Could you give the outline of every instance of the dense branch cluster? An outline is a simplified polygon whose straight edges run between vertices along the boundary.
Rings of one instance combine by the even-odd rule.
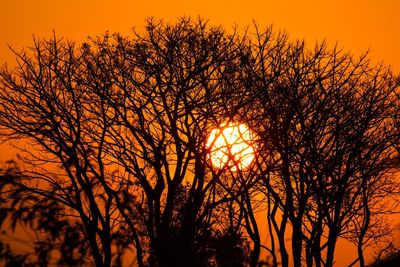
[[[55,37],[47,41],[37,40],[28,52],[16,53],[17,65],[13,70],[3,66],[0,72],[0,126],[3,140],[17,141],[24,153],[20,163],[4,168],[0,180],[0,225],[18,232],[19,228],[28,226],[33,235],[33,253],[15,253],[3,238],[0,244],[0,258],[9,264],[63,264],[69,266],[90,263],[100,266],[125,266],[132,262],[139,266],[257,266],[264,254],[273,266],[333,266],[337,239],[346,238],[356,245],[358,253],[354,261],[364,265],[363,249],[384,236],[382,215],[394,209],[398,185],[394,173],[399,167],[399,81],[386,66],[371,66],[366,55],[356,59],[336,48],[330,50],[322,43],[311,50],[302,42],[291,42],[285,33],[274,34],[270,28],[253,34],[225,33],[222,28],[209,28],[205,22],[183,19],[173,25],[149,20],[145,33],[127,37],[116,34],[94,38],[81,46]],[[218,126],[244,122],[254,133],[255,158],[252,165],[245,169],[222,166],[213,169],[206,144],[210,132]]]

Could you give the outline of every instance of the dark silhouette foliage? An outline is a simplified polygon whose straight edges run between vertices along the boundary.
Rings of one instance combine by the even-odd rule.
[[[395,267],[399,265],[400,259],[400,254],[399,252],[388,255],[386,258],[381,259],[369,266],[373,267]]]

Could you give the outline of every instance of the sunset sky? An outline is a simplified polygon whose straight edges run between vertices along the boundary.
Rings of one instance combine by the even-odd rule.
[[[164,1],[158,0],[139,1],[131,0],[116,1],[96,0],[81,1],[75,0],[35,0],[1,0],[0,9],[0,62],[11,61],[12,56],[7,47],[7,43],[18,49],[31,44],[32,36],[45,37],[51,35],[53,30],[60,36],[78,41],[83,41],[89,36],[99,35],[107,31],[129,34],[133,26],[140,30],[143,26],[146,18],[152,16],[168,21],[172,21],[181,16],[200,16],[210,20],[211,25],[221,24],[228,30],[237,25],[242,28],[252,24],[253,19],[261,26],[273,24],[276,30],[285,30],[294,38],[304,38],[310,45],[316,41],[326,39],[331,45],[337,41],[340,46],[356,55],[370,48],[372,58],[376,61],[382,61],[391,65],[396,72],[400,72],[400,24],[399,20],[400,8],[400,1],[394,0],[384,0],[322,1],[314,0],[298,1],[294,0],[286,1],[259,0],[255,1],[177,0]]]
[[[0,65],[6,62],[13,63],[13,54],[8,50],[7,44],[18,50],[32,44],[32,37],[46,38],[52,35],[54,30],[58,36],[79,42],[85,41],[88,36],[100,35],[105,32],[119,32],[126,35],[132,32],[133,27],[140,31],[144,26],[146,18],[151,17],[171,22],[182,16],[201,17],[209,20],[210,25],[221,25],[228,30],[232,29],[235,25],[242,29],[252,25],[253,19],[261,28],[273,24],[276,30],[284,30],[294,39],[304,38],[308,44],[312,45],[317,41],[321,41],[325,39],[331,48],[337,41],[339,46],[355,55],[359,55],[369,49],[374,62],[383,61],[386,65],[391,65],[395,73],[400,73],[400,0],[356,0],[350,1],[340,0],[332,1],[310,0],[273,0],[242,1],[234,0],[227,1],[209,0],[172,0],[168,1],[154,0],[141,1],[133,0],[114,1],[98,0],[0,0]],[[0,159],[5,161],[7,153],[0,145]],[[337,249],[337,254],[346,250],[346,246]]]

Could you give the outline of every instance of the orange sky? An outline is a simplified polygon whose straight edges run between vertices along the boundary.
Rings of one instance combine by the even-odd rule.
[[[400,7],[400,0],[338,0],[332,1],[310,0],[240,0],[221,1],[217,0],[149,0],[145,1],[130,0],[0,0],[0,64],[7,62],[12,62],[13,58],[7,47],[7,43],[19,50],[23,47],[31,44],[32,36],[41,37],[49,37],[54,29],[58,35],[81,42],[89,36],[99,35],[107,31],[129,34],[133,26],[139,29],[143,27],[145,18],[151,16],[173,22],[179,16],[199,16],[209,19],[211,24],[221,24],[227,29],[231,29],[235,24],[242,28],[252,24],[253,19],[262,27],[273,23],[276,30],[285,30],[294,38],[303,38],[312,45],[316,40],[326,39],[331,46],[337,41],[340,46],[356,55],[368,49],[371,49],[371,56],[374,61],[382,61],[392,66],[395,72],[400,73]],[[352,257],[352,252],[347,251],[348,245],[339,245],[337,254],[346,253],[338,257],[337,266],[341,266],[346,262],[340,259]],[[4,153],[5,149],[0,147],[0,159],[5,159]]]
[[[331,1],[309,0],[250,0],[244,1],[232,0],[228,1],[214,0],[173,0],[169,1],[155,0],[140,1],[136,0],[84,0],[0,0],[0,63],[11,61],[12,57],[7,48],[6,42],[18,49],[31,43],[32,35],[43,37],[49,36],[54,28],[57,34],[74,40],[83,41],[87,36],[100,34],[108,30],[112,32],[116,31],[128,34],[133,26],[140,29],[143,25],[146,17],[151,16],[171,21],[182,15],[200,16],[210,19],[211,24],[223,24],[228,30],[235,24],[240,26],[251,25],[253,18],[262,26],[273,23],[276,29],[285,29],[294,38],[305,38],[311,45],[317,40],[325,39],[332,44],[338,40],[340,46],[357,54],[371,48],[373,60],[382,61],[391,65],[396,72],[400,72],[400,23],[398,19],[400,12],[400,0],[339,0]]]

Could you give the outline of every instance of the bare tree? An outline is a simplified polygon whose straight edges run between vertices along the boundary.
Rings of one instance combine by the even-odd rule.
[[[27,178],[21,180],[15,179],[3,185],[2,199],[12,198],[1,205],[9,208],[9,216],[18,211],[12,191],[18,191],[31,201],[20,201],[29,205],[30,209],[43,208],[43,203],[51,200],[62,206],[62,214],[80,226],[94,263],[98,266],[120,265],[120,251],[134,246],[138,266],[184,266],[200,264],[201,239],[210,239],[213,234],[213,209],[224,199],[215,199],[221,181],[218,174],[208,168],[206,141],[208,132],[230,116],[226,105],[236,105],[230,99],[238,91],[231,87],[236,67],[240,66],[240,55],[247,49],[245,39],[224,33],[221,28],[207,28],[206,23],[200,20],[195,23],[183,18],[178,24],[172,25],[149,21],[145,35],[136,35],[131,39],[116,35],[97,38],[79,48],[73,43],[54,38],[48,41],[36,41],[30,53],[16,53],[18,65],[13,71],[3,67],[1,72],[0,113],[3,136],[10,139],[26,138],[30,143],[29,150],[32,167],[27,169]]]
[[[382,226],[377,218],[390,207],[382,205],[395,190],[394,170],[398,167],[398,80],[386,67],[370,65],[366,56],[356,59],[336,48],[329,51],[323,43],[310,51],[302,41],[290,42],[284,33],[274,34],[270,28],[251,37],[235,32],[228,34],[218,27],[210,29],[203,20],[182,19],[174,25],[148,20],[145,33],[126,37],[116,34],[91,39],[80,47],[55,37],[47,41],[36,40],[28,52],[15,52],[18,64],[14,69],[2,68],[0,72],[0,125],[3,139],[20,140],[19,148],[25,152],[19,169],[8,169],[0,180],[1,222],[14,228],[24,224],[40,234],[33,239],[37,257],[13,254],[5,242],[1,243],[0,254],[8,262],[46,265],[52,263],[74,265],[87,261],[98,266],[126,266],[129,255],[135,254],[134,262],[139,266],[258,266],[261,250],[265,248],[274,265],[288,266],[291,260],[295,266],[333,266],[337,238],[347,238],[357,244],[359,265],[364,265],[363,249],[378,237],[376,229]],[[256,134],[252,145],[256,151],[253,164],[243,170],[232,152],[224,165],[214,169],[208,157],[213,145],[206,145],[211,130],[230,123],[246,123]],[[269,233],[269,245],[260,242],[263,228]],[[256,217],[264,211],[268,225],[260,225]],[[286,241],[290,229],[291,244]]]
[[[356,234],[360,265],[364,266],[363,253],[367,233],[371,228],[371,214],[378,216],[388,211],[393,210],[393,206],[382,206],[384,199],[397,191],[395,177],[390,172],[395,169],[396,154],[393,145],[398,143],[399,133],[393,122],[398,108],[394,96],[399,87],[399,82],[389,69],[382,66],[370,66],[366,54],[357,60],[335,48],[329,51],[324,44],[316,46],[314,50],[306,50],[304,42],[289,42],[286,34],[273,35],[270,29],[263,33],[257,32],[252,59],[253,64],[249,69],[253,76],[251,89],[258,94],[252,106],[255,110],[248,119],[253,128],[259,129],[260,142],[263,143],[265,160],[260,166],[262,178],[269,205],[268,219],[278,239],[281,261],[283,266],[288,266],[289,261],[285,239],[285,233],[289,222],[291,229],[291,251],[294,266],[301,266],[304,258],[308,266],[316,265],[332,266],[334,262],[334,254],[337,238],[347,237],[349,233]],[[326,259],[322,256],[326,249]],[[272,166],[267,172],[267,166]]]

